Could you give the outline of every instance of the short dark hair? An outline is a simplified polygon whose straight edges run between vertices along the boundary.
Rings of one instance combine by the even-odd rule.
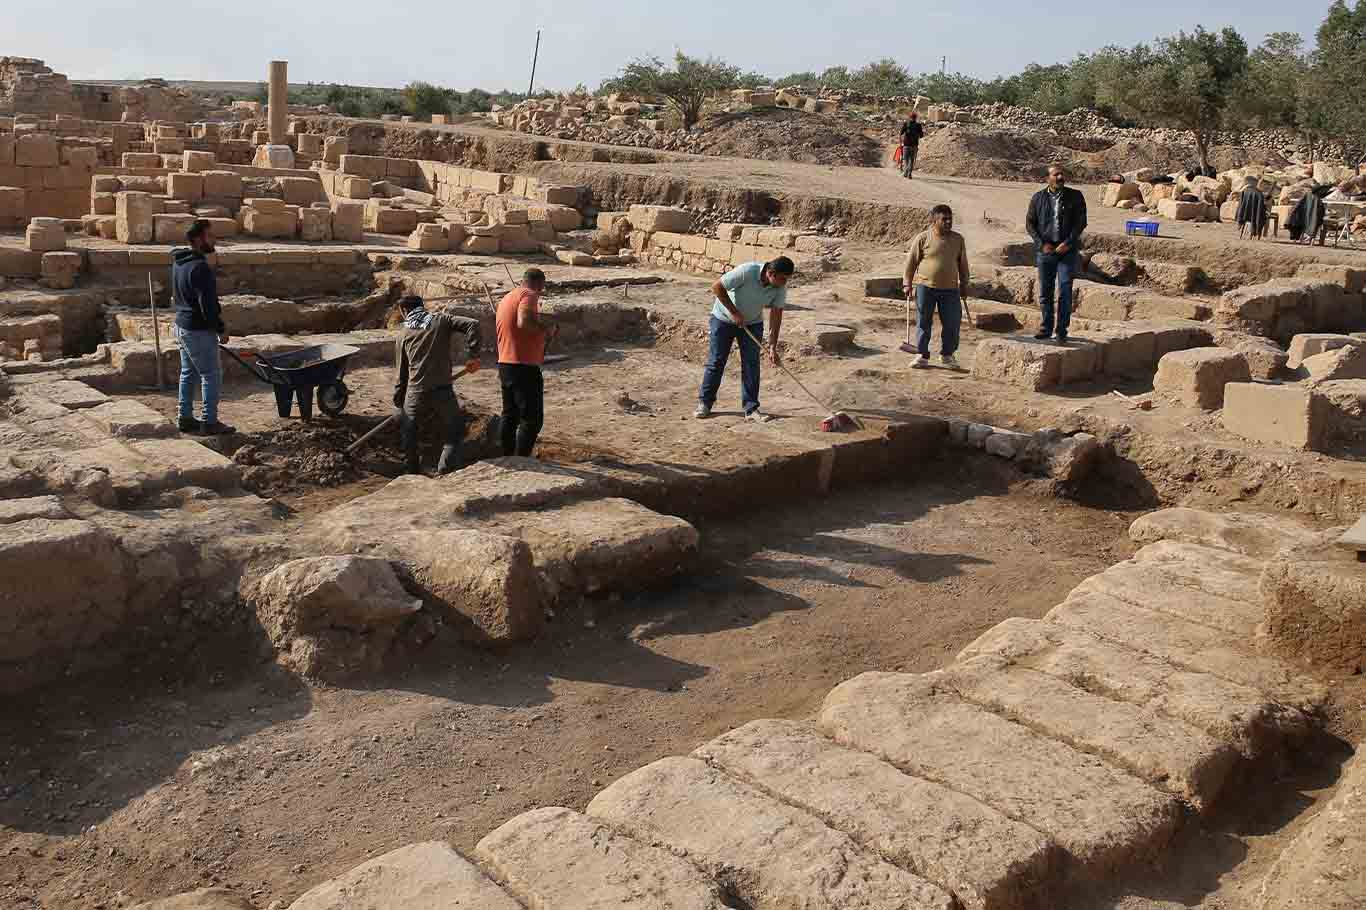
[[[524,285],[530,285],[539,286],[544,284],[546,280],[545,274],[541,269],[535,268],[529,268],[524,271],[523,279]]]
[[[949,205],[940,203],[934,206],[929,212],[931,219],[939,215],[946,215],[951,218],[954,216],[951,208]]]
[[[398,305],[401,311],[406,313],[414,309],[422,307],[424,302],[422,297],[415,295],[404,295],[398,301]]]
[[[790,275],[794,274],[795,270],[795,266],[792,260],[786,256],[780,256],[767,263],[767,267],[771,274]]]
[[[202,219],[195,219],[186,232],[186,237],[189,242],[193,243],[199,239],[204,233],[210,230],[212,226],[208,220]]]

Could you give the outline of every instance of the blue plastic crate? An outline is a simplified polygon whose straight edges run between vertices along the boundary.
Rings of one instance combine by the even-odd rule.
[[[1159,230],[1159,223],[1154,221],[1135,221],[1131,220],[1125,222],[1125,231],[1127,235],[1139,235],[1153,237],[1158,236]]]

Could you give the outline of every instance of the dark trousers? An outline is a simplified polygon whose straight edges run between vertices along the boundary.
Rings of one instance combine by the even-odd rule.
[[[902,145],[902,171],[904,177],[909,178],[913,177],[913,171],[918,151],[918,145],[907,146]]]
[[[544,387],[541,367],[536,365],[499,363],[498,367],[502,396],[502,412],[500,426],[502,452],[506,456],[516,455],[527,457],[531,455],[544,421]]]
[[[738,340],[741,360],[742,400],[744,414],[758,410],[761,368],[761,349],[764,327],[762,320],[746,326],[759,343],[752,339],[738,326],[728,320],[721,320],[713,315],[710,319],[710,347],[698,400],[709,408],[715,403],[721,381],[733,346]]]
[[[1059,337],[1068,335],[1073,301],[1073,279],[1079,265],[1079,252],[1075,249],[1071,249],[1064,255],[1037,253],[1037,278],[1042,320],[1041,333],[1048,336],[1054,333],[1055,323],[1054,305],[1056,284],[1056,333]]]
[[[438,417],[442,421],[444,443],[437,468],[437,473],[444,474],[454,470],[456,456],[464,434],[464,415],[460,410],[452,385],[429,389],[407,389],[400,415],[400,436],[408,470],[413,473],[420,472],[420,461],[418,449],[418,438],[420,425],[429,415]]]
[[[934,314],[937,309],[941,325],[941,354],[946,357],[951,356],[958,350],[962,315],[961,295],[959,289],[938,289],[916,284],[917,328],[917,347],[920,355],[928,357],[930,353]]]

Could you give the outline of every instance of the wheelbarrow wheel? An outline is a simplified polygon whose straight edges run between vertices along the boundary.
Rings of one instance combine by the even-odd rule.
[[[317,390],[317,403],[320,410],[325,414],[331,417],[338,417],[344,410],[349,400],[349,390],[343,382],[339,381],[330,385],[320,386]]]

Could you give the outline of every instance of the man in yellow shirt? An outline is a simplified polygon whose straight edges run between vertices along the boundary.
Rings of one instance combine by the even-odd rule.
[[[930,347],[934,314],[937,309],[941,325],[941,352],[943,365],[951,369],[960,368],[955,356],[959,343],[963,299],[967,296],[970,273],[964,237],[953,230],[953,213],[949,206],[941,204],[931,210],[931,226],[913,239],[904,273],[903,290],[907,297],[914,291],[917,309],[917,348],[919,356],[911,367],[922,369],[930,365]]]

